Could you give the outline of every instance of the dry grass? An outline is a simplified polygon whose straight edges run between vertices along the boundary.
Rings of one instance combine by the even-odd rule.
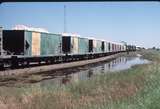
[[[1,100],[0,98],[1,103],[1,107],[2,105],[4,109],[53,109],[54,106],[57,109],[69,109],[86,108],[90,108],[94,105],[101,105],[115,101],[129,97],[135,95],[137,91],[138,91],[142,88],[143,84],[141,80],[145,79],[140,75],[134,76],[130,75],[126,76],[129,78],[122,77],[122,73],[117,73],[119,74],[111,74],[107,76],[103,75],[98,76],[90,80],[84,81],[77,83],[68,84],[67,86],[59,87],[52,87],[52,86],[44,88],[45,87],[38,86],[28,87],[30,88],[17,89],[7,92],[4,93],[8,94],[5,96],[1,94]],[[1,92],[5,91],[10,88],[5,88],[2,90],[1,88]],[[14,90],[14,93],[9,93],[9,92],[13,92]],[[21,93],[17,93],[15,92],[20,92]],[[116,76],[113,75],[118,75]]]

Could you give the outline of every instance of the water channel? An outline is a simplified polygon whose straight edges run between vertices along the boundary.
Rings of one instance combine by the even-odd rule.
[[[124,70],[130,68],[135,65],[142,64],[146,64],[150,62],[151,61],[149,61],[140,57],[142,56],[138,54],[137,56],[129,57],[124,57],[124,56],[116,58],[106,62],[103,62],[91,65],[75,68],[69,69],[58,71],[57,71],[53,74],[60,74],[58,75],[51,75],[54,73],[43,74],[43,77],[50,77],[53,79],[48,79],[44,80],[37,84],[43,85],[42,86],[50,84],[57,84],[61,85],[69,83],[75,81],[73,82],[77,82],[81,80],[86,80],[92,77],[93,76],[100,75],[98,74],[111,73],[117,71]]]
[[[33,84],[33,85],[37,84],[41,86],[52,85],[62,85],[67,84],[71,82],[77,82],[82,80],[87,80],[94,76],[106,73],[112,73],[116,71],[124,70],[130,68],[135,65],[140,64],[146,64],[150,62],[150,61],[147,60],[140,57],[142,56],[138,54],[137,56],[123,56],[109,60],[108,60],[105,62],[101,62],[94,64],[87,65],[79,67],[66,69],[62,70],[52,71],[48,72],[44,72],[36,74],[27,75],[15,76],[0,76],[0,86],[15,87],[20,87],[29,84]]]

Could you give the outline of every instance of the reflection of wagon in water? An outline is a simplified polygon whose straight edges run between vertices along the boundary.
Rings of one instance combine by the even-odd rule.
[[[127,51],[125,50],[134,51],[134,48],[129,46],[129,47],[121,43],[117,43],[103,40],[98,40],[94,38],[85,38],[75,34],[56,34],[40,32],[35,31],[21,30],[3,30],[3,36],[2,34],[3,43],[2,41],[3,46],[3,50],[6,53],[2,55],[4,56],[0,58],[0,63],[1,61],[0,67],[3,68],[7,66],[13,68],[30,66],[31,65],[50,64],[75,61],[81,60],[92,59],[96,58],[110,55],[122,52],[123,52]]]

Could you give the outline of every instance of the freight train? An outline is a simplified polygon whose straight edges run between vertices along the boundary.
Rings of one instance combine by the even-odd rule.
[[[79,35],[69,34],[55,34],[42,32],[23,30],[3,30],[2,32],[2,36],[3,52],[0,59],[0,67],[1,69],[10,68],[16,68],[29,66],[34,65],[51,64],[58,63],[76,61],[81,60],[92,59],[96,58],[110,55],[122,52],[130,51],[134,51],[136,50],[136,46],[130,45],[126,45],[122,43],[118,43],[102,40],[98,40],[94,38],[88,38],[80,37]]]

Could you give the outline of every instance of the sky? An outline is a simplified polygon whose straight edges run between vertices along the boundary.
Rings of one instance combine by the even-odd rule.
[[[0,25],[5,29],[12,29],[15,25],[20,24],[28,26],[40,28],[44,28],[52,33],[60,33],[64,32],[64,5],[66,5],[66,32],[71,33],[76,33],[84,37],[96,37],[94,38],[118,42],[123,41],[127,42],[129,44],[134,44],[138,46],[149,48],[155,46],[160,48],[160,2],[45,2],[41,3],[41,2],[32,3],[27,2],[19,3],[13,2],[15,3],[2,3],[0,6]]]

